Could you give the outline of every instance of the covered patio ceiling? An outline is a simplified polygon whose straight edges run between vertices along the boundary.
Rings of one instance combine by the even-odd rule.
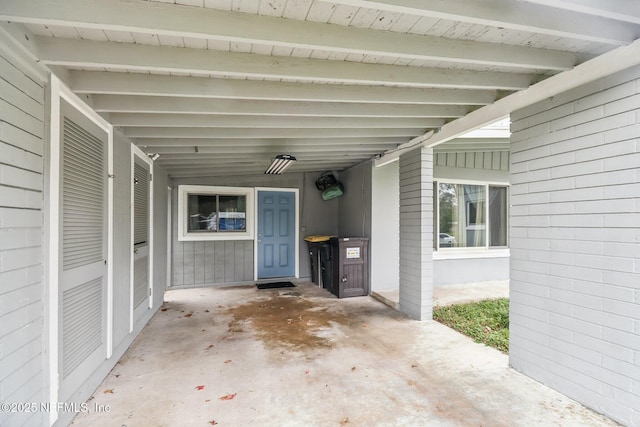
[[[510,111],[640,62],[640,48],[636,40],[640,35],[640,3],[634,0],[430,0],[334,0],[152,0],[4,0],[0,1],[0,28],[39,61],[48,66],[78,94],[148,154],[161,154],[158,160],[173,178],[262,174],[276,154],[293,154],[298,160],[289,172],[341,170],[374,156],[381,163],[395,159],[402,152],[421,144],[436,145],[508,115]]]

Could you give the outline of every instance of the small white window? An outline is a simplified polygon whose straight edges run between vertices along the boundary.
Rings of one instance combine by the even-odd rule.
[[[507,187],[484,184],[474,184],[439,182],[437,186],[437,200],[438,236],[437,249],[448,248],[506,248],[508,243],[507,232],[508,228],[507,219]]]
[[[254,192],[253,188],[239,187],[220,187],[212,186],[182,185],[178,188],[178,223],[179,240],[183,241],[210,240],[250,240],[254,238],[253,231],[253,208]]]

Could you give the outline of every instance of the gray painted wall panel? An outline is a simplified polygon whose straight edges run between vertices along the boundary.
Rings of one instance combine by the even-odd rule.
[[[434,168],[433,173],[436,180],[450,179],[476,181],[482,181],[498,183],[509,183],[509,152],[501,151],[471,152],[440,152],[434,153]],[[446,149],[446,145],[442,149]]]
[[[371,255],[372,235],[372,161],[366,161],[339,173],[339,179],[345,187],[344,195],[339,198],[338,235],[341,237],[366,237],[370,239],[369,242],[370,247],[369,252]],[[367,289],[372,290],[371,282],[372,278],[371,270],[372,265],[371,260],[369,263],[369,269]]]
[[[129,333],[130,319],[130,267],[131,243],[131,147],[129,142],[117,131],[114,135],[114,188],[118,188],[114,193],[114,233],[113,242],[114,246],[113,273],[114,319],[113,327],[114,347],[120,345]]]
[[[370,278],[372,291],[387,290],[399,288],[399,212],[399,162],[394,162],[382,167],[373,167],[372,174],[372,200],[372,226],[370,246],[371,273]]]
[[[0,165],[0,242],[0,301],[0,402],[9,402],[44,401],[46,394],[46,383],[43,324],[44,301],[42,238],[44,220],[43,213],[43,193],[45,110],[44,84],[18,66],[10,53],[0,49]],[[0,425],[21,425],[29,421],[35,425],[45,424],[45,413],[36,414],[0,412]]]
[[[433,291],[433,154],[431,148],[421,148],[402,155],[400,159],[399,171],[400,183],[400,274],[399,301],[400,309],[415,319],[423,320],[432,319]],[[420,210],[416,218],[416,209]]]
[[[495,258],[476,258],[454,259],[444,259],[434,260],[434,285],[438,286],[445,285],[503,280],[509,280],[509,257],[497,257]]]
[[[221,241],[199,242],[199,246],[191,242],[182,242],[177,240],[177,191],[173,191],[172,208],[173,287],[222,284],[253,281],[254,272],[254,240],[236,241]],[[300,201],[300,240],[299,244],[300,278],[310,278],[309,257],[304,237],[308,235],[325,234],[338,235],[338,200],[323,201],[314,184],[319,174],[307,174],[291,173],[280,176],[260,176],[205,178],[199,179],[181,179],[173,181],[174,189],[179,185],[199,185],[252,187],[298,188]]]
[[[153,304],[154,310],[161,306],[164,301],[164,293],[167,287],[168,280],[167,273],[167,264],[170,262],[167,251],[168,243],[167,238],[168,216],[167,210],[169,194],[168,187],[172,184],[164,169],[156,163],[153,167],[153,226],[154,224],[153,236],[154,240],[153,245],[154,252],[153,271]]]
[[[640,347],[637,343],[640,323],[638,226],[640,222],[640,193],[638,189],[638,144],[640,109],[640,68],[636,67],[521,110],[512,115],[512,157],[511,286],[511,345],[510,362],[515,368],[603,413],[627,425],[640,425]]]
[[[343,184],[345,188],[344,194],[339,199],[339,223],[338,232],[341,237],[364,237],[371,238],[371,206],[372,178],[371,174],[372,162],[368,161],[359,164],[351,168],[340,173],[339,179]]]

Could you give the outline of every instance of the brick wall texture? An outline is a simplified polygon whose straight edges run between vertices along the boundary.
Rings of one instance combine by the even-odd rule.
[[[510,362],[513,367],[602,413],[627,425],[640,426],[640,68],[634,68],[518,111],[512,115],[511,164],[511,218],[510,225],[511,267]]]

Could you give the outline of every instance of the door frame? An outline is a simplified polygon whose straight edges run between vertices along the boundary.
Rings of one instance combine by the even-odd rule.
[[[50,74],[48,100],[45,105],[50,106],[51,112],[48,125],[49,149],[45,154],[45,184],[46,188],[45,219],[46,234],[45,277],[49,284],[46,294],[47,300],[48,342],[49,356],[48,360],[49,402],[59,402],[61,379],[59,368],[59,352],[60,348],[59,337],[60,304],[59,297],[60,283],[59,279],[60,269],[59,243],[63,237],[60,225],[60,210],[62,175],[61,165],[62,143],[60,136],[61,99],[65,101],[101,129],[107,134],[107,204],[106,208],[107,234],[107,257],[106,344],[105,360],[112,356],[113,346],[113,229],[114,222],[113,211],[113,126],[94,111],[76,95],[55,75]],[[52,426],[58,420],[58,413],[55,409],[49,412],[49,421]]]
[[[149,181],[149,217],[148,221],[149,227],[149,245],[148,276],[149,285],[148,296],[148,303],[146,309],[153,309],[153,261],[154,253],[153,246],[154,242],[153,233],[153,171],[153,162],[140,148],[131,143],[131,164],[130,185],[131,190],[130,199],[131,202],[130,219],[130,315],[129,332],[132,333],[136,322],[140,316],[136,316],[136,311],[134,299],[134,286],[135,282],[134,267],[135,260],[134,245],[134,216],[135,218],[134,193],[135,160],[136,157],[148,164],[151,177]]]
[[[295,225],[295,231],[294,235],[295,243],[294,249],[295,255],[295,279],[299,278],[299,218],[299,188],[260,187],[254,187],[254,200],[256,200],[254,207],[254,229],[256,230],[256,234],[254,238],[254,280],[258,281],[258,215],[259,211],[258,210],[258,192],[262,191],[283,192],[289,192],[294,193]]]

